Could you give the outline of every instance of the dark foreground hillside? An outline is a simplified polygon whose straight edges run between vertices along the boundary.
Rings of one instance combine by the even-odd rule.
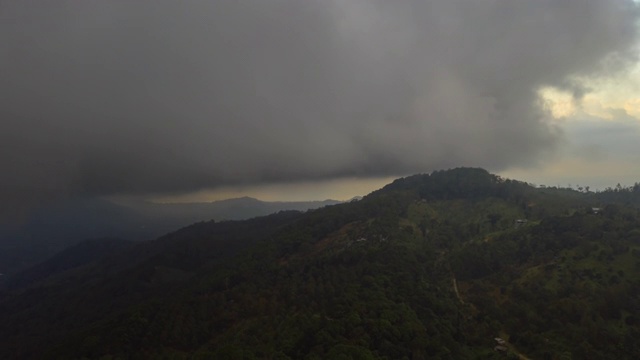
[[[357,202],[326,207],[305,213],[285,212],[251,220],[196,224],[147,243],[135,245],[102,258],[52,275],[3,292],[0,299],[0,358],[105,359],[475,359],[527,358],[538,359],[640,359],[640,215],[637,209],[619,201],[565,189],[538,189],[517,181],[503,180],[480,169],[463,168],[400,179]]]

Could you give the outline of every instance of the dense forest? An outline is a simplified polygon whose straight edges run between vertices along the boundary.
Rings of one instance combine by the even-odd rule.
[[[460,168],[399,179],[360,200],[305,212],[289,211],[243,221],[200,222],[148,242],[134,244],[114,240],[86,242],[5,281],[0,296],[0,358],[97,359],[500,359],[640,359],[640,186],[612,188],[602,192],[540,187],[493,175],[482,169]]]

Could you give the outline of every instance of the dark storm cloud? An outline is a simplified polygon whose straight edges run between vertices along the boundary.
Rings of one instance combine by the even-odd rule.
[[[431,1],[417,0],[221,0],[213,1],[5,1],[0,3],[0,186],[4,205],[75,193],[104,194],[185,191],[224,184],[303,180],[352,175],[367,176],[404,174],[457,165],[483,166],[493,169],[536,161],[557,144],[557,132],[546,122],[536,92],[541,86],[571,87],[578,93],[582,91],[571,79],[590,74],[605,75],[632,59],[638,11],[631,0],[445,0]]]

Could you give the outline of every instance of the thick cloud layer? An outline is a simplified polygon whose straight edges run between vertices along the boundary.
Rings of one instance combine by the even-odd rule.
[[[304,0],[255,0],[181,1],[0,1],[0,194],[6,206],[67,194],[106,194],[187,191],[227,184],[307,180],[347,176],[372,176],[405,174],[452,166],[471,165],[497,169],[536,162],[556,146],[559,134],[547,121],[536,92],[542,86],[557,86],[581,95],[585,90],[573,81],[577,76],[605,75],[633,60],[638,10],[632,0]]]

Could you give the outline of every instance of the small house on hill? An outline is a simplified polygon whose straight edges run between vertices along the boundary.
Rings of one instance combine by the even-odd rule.
[[[516,228],[524,225],[527,224],[528,221],[525,219],[519,219],[515,220],[515,226]]]

